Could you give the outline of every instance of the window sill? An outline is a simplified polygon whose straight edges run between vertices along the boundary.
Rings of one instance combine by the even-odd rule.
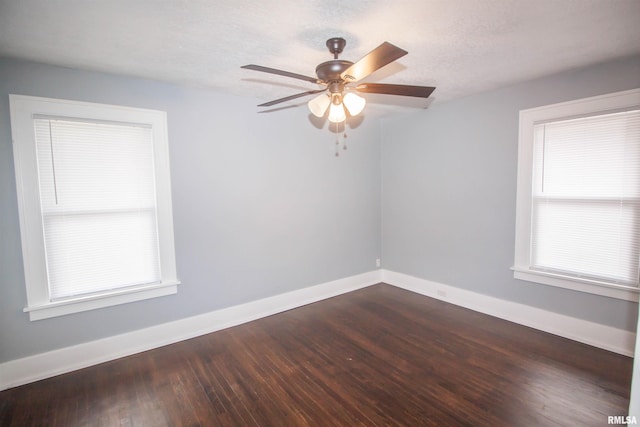
[[[108,294],[94,295],[58,301],[47,302],[40,305],[29,306],[24,308],[23,311],[29,313],[29,317],[31,321],[39,320],[54,317],[101,308],[169,295],[177,293],[177,285],[181,283],[178,281],[172,281],[163,283],[112,292]]]
[[[635,302],[639,302],[640,289],[628,286],[609,284],[585,279],[571,278],[557,274],[550,273],[532,270],[526,267],[521,267],[515,266],[511,268],[514,272],[514,278],[521,280],[578,291],[593,294],[624,300]]]

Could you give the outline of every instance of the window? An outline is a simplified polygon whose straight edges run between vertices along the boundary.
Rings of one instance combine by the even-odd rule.
[[[640,268],[640,90],[632,90],[597,97],[521,111],[518,170],[518,183],[514,277],[520,279],[634,301],[638,300]]]
[[[173,239],[166,116],[163,112],[89,103],[10,95],[11,119],[19,205],[21,234],[28,304],[24,310],[35,320],[176,293],[177,285]]]

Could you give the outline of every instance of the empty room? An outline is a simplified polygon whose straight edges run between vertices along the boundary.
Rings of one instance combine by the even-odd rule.
[[[0,426],[599,426],[640,424],[640,345],[637,341],[640,263],[640,0],[374,0],[338,1],[218,0],[0,0]]]

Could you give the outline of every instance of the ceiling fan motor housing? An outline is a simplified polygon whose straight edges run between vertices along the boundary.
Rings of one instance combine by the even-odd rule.
[[[319,80],[326,82],[331,93],[340,93],[344,88],[345,83],[341,77],[342,73],[351,66],[354,62],[343,60],[339,60],[338,56],[343,50],[346,44],[346,40],[339,37],[335,37],[327,40],[326,45],[329,50],[334,56],[334,60],[329,61],[319,64],[316,68],[316,74]]]
[[[335,59],[330,61],[324,62],[317,66],[316,71],[317,77],[321,80],[326,82],[341,81],[341,74],[353,64],[353,62],[344,60],[339,60]]]

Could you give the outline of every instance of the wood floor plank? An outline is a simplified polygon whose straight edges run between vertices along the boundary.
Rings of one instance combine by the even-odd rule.
[[[0,392],[0,426],[216,426],[551,426],[605,426],[609,415],[625,415],[629,404],[632,359],[389,286],[381,284],[207,335],[27,385]]]

